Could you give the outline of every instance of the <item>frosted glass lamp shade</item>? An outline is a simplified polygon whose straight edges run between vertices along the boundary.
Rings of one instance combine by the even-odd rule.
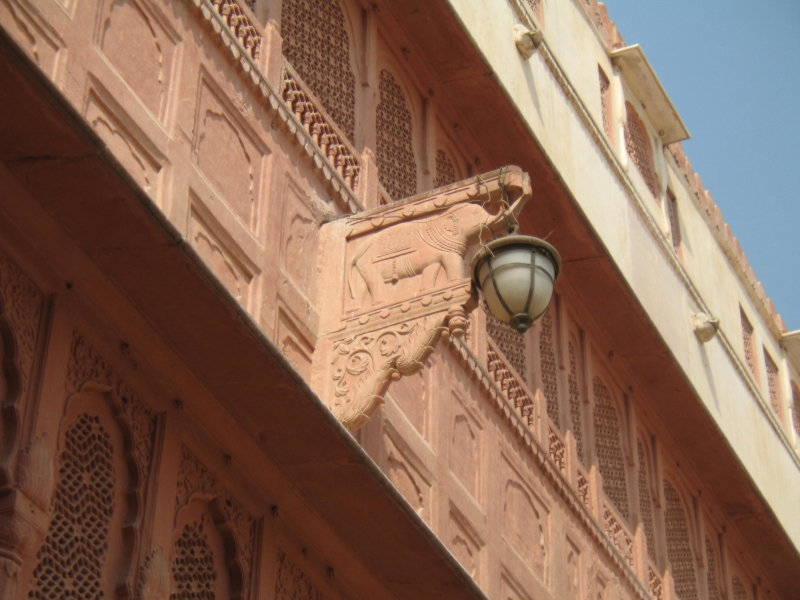
[[[544,314],[551,300],[555,283],[560,273],[562,264],[560,256],[553,246],[542,240],[531,236],[513,235],[491,241],[479,250],[472,262],[474,282],[482,292],[490,310],[495,317],[520,332],[524,332]]]

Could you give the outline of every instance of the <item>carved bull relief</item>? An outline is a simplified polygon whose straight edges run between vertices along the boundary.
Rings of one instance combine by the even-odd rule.
[[[338,419],[351,431],[366,424],[382,402],[391,382],[420,371],[441,337],[462,336],[468,324],[467,314],[475,305],[474,296],[465,258],[481,239],[506,232],[510,214],[516,216],[531,192],[528,176],[515,166],[506,168],[324,225],[321,234],[321,252],[327,278],[320,341],[314,360],[314,383]],[[501,200],[508,203],[504,212]]]
[[[489,227],[493,215],[477,204],[460,204],[432,217],[398,224],[374,234],[359,245],[347,265],[350,297],[360,305],[364,304],[368,292],[372,305],[384,303],[392,290],[392,286],[402,279],[418,277],[422,280],[417,290],[422,293],[434,288],[440,271],[444,270],[446,281],[451,282],[465,277],[464,257],[469,247],[476,243],[482,230]],[[359,287],[359,279],[366,285]]]

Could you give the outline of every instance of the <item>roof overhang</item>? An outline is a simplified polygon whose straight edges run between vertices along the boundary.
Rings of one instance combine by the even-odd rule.
[[[611,56],[613,62],[618,66],[625,81],[645,107],[645,111],[651,124],[655,127],[664,144],[668,144],[684,140],[691,137],[677,110],[652,67],[640,45],[636,44],[612,51]]]

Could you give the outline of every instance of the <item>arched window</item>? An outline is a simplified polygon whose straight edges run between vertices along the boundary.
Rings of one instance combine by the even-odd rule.
[[[123,531],[127,524],[135,521],[129,495],[135,480],[130,470],[130,463],[125,454],[126,436],[109,406],[106,392],[89,389],[70,399],[69,411],[60,432],[55,467],[55,483],[52,499],[51,519],[47,535],[36,556],[29,597],[38,600],[54,600],[63,598],[100,599],[114,597],[120,571],[130,550]]]
[[[384,69],[380,71],[379,86],[379,102],[376,112],[377,144],[376,160],[378,164],[379,180],[394,201],[415,195],[417,191],[417,167],[413,149],[412,118],[402,89],[388,70]]]
[[[769,398],[772,408],[778,417],[782,419],[779,373],[777,365],[769,354],[764,348],[764,356],[767,378]]]
[[[172,569],[172,591],[169,600],[224,600],[231,597],[228,569],[226,565],[225,543],[215,524],[207,503],[197,501],[190,504],[179,517],[173,542]]]
[[[195,456],[187,447],[183,447],[178,477],[177,494],[177,511],[170,563],[172,567],[172,600],[247,598],[253,574],[256,522],[250,514],[240,503]]]
[[[655,529],[654,526],[652,502],[650,487],[650,472],[644,445],[641,439],[637,439],[637,448],[638,464],[637,477],[640,513],[646,537],[648,554],[655,563],[656,559]]]
[[[664,492],[666,504],[665,515],[665,527],[667,543],[667,554],[672,567],[672,576],[675,583],[676,594],[680,600],[696,600],[698,596],[694,556],[691,549],[689,534],[689,526],[686,512],[682,501],[676,489],[669,481],[664,479]]]
[[[609,139],[613,144],[612,111],[611,86],[608,78],[602,68],[598,67],[601,103],[601,110],[604,130]]]
[[[743,334],[743,341],[745,360],[750,370],[754,377],[758,378],[756,366],[756,354],[754,338],[754,329],[743,310],[740,310],[740,314]]]
[[[626,146],[628,154],[640,173],[654,198],[659,198],[659,186],[654,164],[652,145],[645,125],[630,102],[626,102],[627,120],[625,130]]]
[[[343,12],[337,0],[283,0],[281,30],[284,54],[293,67],[321,102],[325,110],[351,142],[354,138],[355,122],[355,77],[350,66],[350,43]]]
[[[628,518],[629,514],[627,487],[627,481],[620,437],[621,425],[614,401],[608,388],[599,376],[593,378],[594,405],[593,415],[594,419],[595,447],[600,470],[603,480],[603,488],[605,493],[623,517]]]

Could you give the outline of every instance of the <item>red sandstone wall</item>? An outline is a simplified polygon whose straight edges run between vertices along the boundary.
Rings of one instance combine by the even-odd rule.
[[[409,65],[401,33],[365,6],[343,3],[343,23],[353,42],[348,64],[355,82],[353,131],[328,115],[348,112],[334,102],[325,106],[301,79],[287,94],[275,25],[264,26],[248,8],[228,0],[214,3],[286,104],[277,105],[247,70],[252,68],[215,19],[190,2],[39,3],[11,0],[0,5],[1,21],[80,110],[116,156],[302,373],[307,376],[319,332],[315,256],[319,225],[362,204],[369,207],[485,170],[490,163],[450,111],[446,98],[433,98],[424,70]],[[395,385],[381,417],[360,434],[360,440],[405,496],[493,598],[631,598],[648,594],[664,599],[702,597],[710,581],[729,595],[767,589],[727,519],[719,514],[697,474],[679,466],[682,456],[659,424],[646,417],[646,401],[631,393],[610,356],[601,354],[565,295],[554,307],[551,321],[519,340],[498,328],[488,337],[483,315],[476,315],[469,347],[441,351],[431,370]],[[39,597],[62,597],[46,568],[68,571],[83,598],[119,583],[162,595],[193,582],[217,593],[256,597],[257,581],[275,581],[276,598],[350,597],[350,589],[328,583],[320,557],[306,557],[290,523],[273,524],[265,490],[251,488],[244,473],[226,467],[226,453],[198,423],[175,424],[180,407],[157,391],[158,368],[145,357],[131,358],[109,328],[86,317],[87,307],[61,306],[59,283],[18,260],[2,260],[3,299],[6,363],[6,391],[20,432],[18,446],[8,446],[7,479],[16,476],[37,520],[38,534],[28,541],[19,570],[19,590],[42,590]],[[58,549],[60,522],[88,510],[98,533],[68,553]],[[596,10],[611,46],[622,42],[602,7]],[[73,489],[90,478],[103,493],[91,497]],[[343,193],[329,168],[338,169],[354,190]],[[108,556],[99,562],[94,544],[109,546]],[[256,9],[278,20],[274,3]],[[84,556],[89,566],[76,567],[71,556]],[[35,365],[47,365],[39,382]]]

